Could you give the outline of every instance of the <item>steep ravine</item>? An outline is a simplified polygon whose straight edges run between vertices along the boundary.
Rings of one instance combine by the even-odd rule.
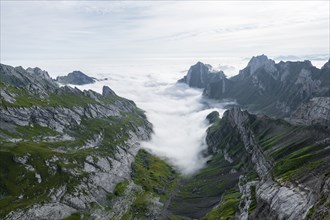
[[[207,117],[212,124],[207,131],[206,141],[208,145],[208,152],[203,153],[210,156],[206,166],[192,176],[184,177],[179,183],[176,191],[169,204],[168,216],[174,219],[178,218],[193,219],[322,219],[329,215],[329,178],[330,144],[328,128],[321,126],[304,126],[292,125],[282,120],[271,119],[266,116],[253,115],[236,107],[225,112],[220,120],[218,113],[213,112]]]

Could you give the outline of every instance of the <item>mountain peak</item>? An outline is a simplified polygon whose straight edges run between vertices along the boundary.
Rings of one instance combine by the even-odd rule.
[[[191,87],[201,88],[205,88],[210,82],[214,81],[218,81],[226,77],[223,71],[218,71],[213,69],[211,65],[202,63],[203,62],[198,61],[196,64],[191,66],[186,76],[185,76],[177,82],[182,82],[187,84]]]
[[[111,88],[107,86],[103,86],[102,91],[102,95],[105,97],[117,96],[115,92],[111,89],[109,89]]]
[[[253,74],[255,71],[261,67],[265,66],[268,70],[269,69],[276,64],[275,63],[275,62],[267,57],[266,55],[262,54],[263,55],[253,56],[251,59],[248,64],[248,67],[250,67],[250,74]]]
[[[67,75],[79,75],[88,76],[82,72],[78,70],[76,70],[72,72]]]
[[[77,70],[70,73],[66,76],[61,76],[57,77],[57,81],[63,84],[68,84],[81,85],[93,83],[95,82],[95,78],[87,76],[87,75],[80,71]]]

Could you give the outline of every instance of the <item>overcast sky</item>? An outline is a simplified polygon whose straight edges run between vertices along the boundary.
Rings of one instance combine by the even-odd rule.
[[[189,1],[172,2],[168,1],[137,1],[133,2],[125,1],[117,2],[111,1],[1,1],[1,63],[36,62],[42,60],[72,60],[91,61],[101,59],[148,57],[172,57],[231,56],[248,57],[262,53],[271,56],[282,56],[293,55],[297,56],[314,55],[329,56],[329,1],[266,1],[213,1],[209,2]]]

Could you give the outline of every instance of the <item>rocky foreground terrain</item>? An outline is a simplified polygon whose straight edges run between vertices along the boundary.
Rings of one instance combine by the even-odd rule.
[[[220,100],[229,99],[235,100],[237,105],[228,109],[220,119],[218,112],[212,112],[207,116],[210,126],[206,132],[207,149],[200,155],[209,158],[204,167],[191,176],[183,176],[161,159],[140,148],[140,142],[149,140],[152,133],[152,126],[142,111],[131,101],[118,96],[107,86],[103,87],[102,95],[90,90],[84,91],[66,86],[60,87],[54,79],[50,78],[47,72],[38,68],[13,67],[0,64],[0,219],[189,219],[326,219],[330,217],[330,103],[329,99],[330,79],[329,61],[320,69],[313,67],[309,61],[299,62],[281,62],[277,64],[263,55],[252,58],[247,67],[236,76],[228,79],[222,71],[214,71],[211,66],[199,62],[190,69],[185,77],[179,81],[193,87],[204,88],[204,97]]]
[[[30,68],[26,70],[21,67],[13,67],[1,64],[0,69],[0,91],[1,95],[0,120],[0,219],[60,219],[64,218],[73,219],[119,219],[124,216],[138,218],[147,214],[154,217],[161,215],[160,208],[163,204],[159,201],[160,197],[146,191],[159,190],[164,201],[166,196],[163,191],[170,187],[177,174],[164,162],[144,151],[139,151],[140,141],[148,140],[152,131],[152,127],[141,110],[131,101],[118,96],[108,87],[103,87],[103,93],[99,94],[93,91],[82,91],[78,89],[65,86],[60,88],[55,81],[49,77],[48,73],[37,68]],[[158,179],[152,180],[151,189],[144,186],[148,183],[141,179],[149,176],[151,171],[145,169],[149,166],[158,166],[156,173],[163,180]]]

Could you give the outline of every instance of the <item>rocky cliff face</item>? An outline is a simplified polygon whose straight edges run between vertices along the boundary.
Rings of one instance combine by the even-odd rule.
[[[95,78],[91,77],[88,76],[80,71],[74,71],[65,76],[60,76],[56,78],[56,82],[57,81],[62,84],[83,85],[86,84],[94,83],[96,80]]]
[[[190,219],[314,219],[322,219],[329,215],[330,211],[327,207],[330,203],[329,191],[330,155],[329,147],[330,141],[328,128],[320,126],[302,126],[290,124],[283,120],[276,120],[263,115],[253,115],[236,107],[225,112],[220,120],[217,112],[210,113],[207,118],[211,124],[207,131],[206,142],[208,146],[208,155],[209,159],[205,167],[192,176],[185,178],[179,182],[178,187],[170,202],[169,209],[169,217],[180,217]]]
[[[82,91],[68,87],[60,87],[51,79],[46,72],[37,68],[25,70],[21,67],[15,68],[1,64],[0,75],[1,102],[0,107],[0,166],[1,173],[0,182],[0,217],[6,219],[61,219],[70,215],[77,215],[95,219],[118,218],[126,213],[122,210],[128,210],[139,194],[144,192],[141,186],[136,185],[131,179],[131,165],[139,149],[139,142],[150,138],[152,127],[141,110],[131,101],[118,96],[108,87],[104,87],[102,95],[92,91]],[[109,195],[114,192],[123,181],[130,181],[129,186],[121,197],[110,202]]]
[[[292,123],[306,125],[313,125],[317,124],[321,125],[328,126],[330,125],[330,97],[316,97],[311,99],[307,102],[303,103],[293,112],[288,120],[292,122]]]
[[[207,140],[210,154],[227,152],[227,158],[232,158],[229,162],[233,163],[237,157],[237,153],[232,153],[234,149],[242,144],[249,159],[245,162],[247,167],[250,161],[259,177],[251,180],[247,171],[240,176],[239,190],[242,195],[241,202],[244,208],[238,206],[235,213],[236,219],[304,219],[323,218],[329,215],[330,211],[325,206],[329,205],[330,199],[327,193],[329,190],[329,176],[330,168],[328,165],[330,160],[328,147],[330,143],[328,138],[329,130],[323,128],[313,127],[306,128],[293,126],[283,121],[271,119],[264,116],[254,116],[245,111],[242,111],[238,108],[234,108],[225,112],[222,119],[211,126],[208,131]],[[211,216],[220,211],[217,207],[208,214]],[[219,206],[225,204],[227,200],[221,200]],[[253,202],[251,198],[253,193],[254,197]],[[253,187],[253,192],[251,192],[251,187]],[[228,136],[229,131],[232,135]]]
[[[204,64],[201,62],[199,62],[192,66],[191,66],[186,76],[178,81],[179,82],[188,84],[191,87],[201,88],[205,88],[210,82],[218,81],[226,77],[222,71],[214,71],[211,66],[212,65]]]

